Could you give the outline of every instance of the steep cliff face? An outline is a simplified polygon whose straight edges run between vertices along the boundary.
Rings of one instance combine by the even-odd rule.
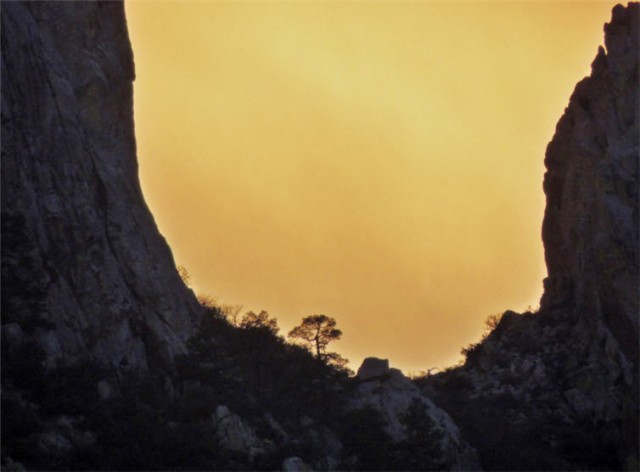
[[[638,81],[640,50],[640,4],[631,2],[627,7],[615,6],[610,24],[605,25],[605,49],[600,49],[592,66],[591,76],[579,82],[548,146],[545,161],[547,172],[543,183],[547,201],[542,231],[548,274],[539,312],[519,314],[508,311],[481,341],[464,349],[466,364],[425,380],[425,391],[453,417],[472,446],[478,451],[484,468],[498,470],[530,469],[535,470],[638,470],[638,414],[639,230],[639,162]]]
[[[49,366],[72,363],[81,358],[121,368],[146,369],[151,366],[167,367],[176,354],[185,352],[185,341],[194,331],[199,310],[195,297],[180,280],[169,248],[159,232],[143,198],[138,178],[132,104],[134,69],[123,6],[121,2],[9,2],[2,5],[2,234],[3,325],[9,342],[19,343],[32,338],[45,352]]]
[[[639,6],[636,2],[625,8],[620,5],[614,8],[611,22],[605,26],[605,50],[601,48],[592,66],[592,75],[579,83],[548,147],[545,160],[547,171],[544,182],[547,203],[542,231],[548,273],[541,305],[543,310],[561,306],[594,321],[604,320],[623,346],[626,354],[635,362],[638,355],[639,289],[639,224],[638,215],[639,165],[638,80],[640,51]]]

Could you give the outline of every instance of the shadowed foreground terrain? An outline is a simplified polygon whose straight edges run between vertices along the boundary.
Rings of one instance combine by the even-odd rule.
[[[605,28],[605,48],[597,53],[590,76],[579,83],[547,149],[544,187],[547,203],[542,231],[548,271],[540,312],[519,314],[508,311],[491,322],[490,330],[480,342],[464,349],[466,363],[433,376],[410,380],[384,360],[368,358],[353,377],[331,353],[316,354],[285,341],[269,314],[231,316],[227,308],[197,301],[178,274],[169,248],[159,232],[142,196],[138,179],[132,104],[133,59],[121,2],[14,2],[2,4],[2,469],[179,470],[317,469],[322,470],[638,470],[638,107],[639,5],[617,6]]]

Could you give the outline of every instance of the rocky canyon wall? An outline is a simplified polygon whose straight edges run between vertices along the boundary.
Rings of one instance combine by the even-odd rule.
[[[619,341],[630,360],[637,361],[638,353],[639,293],[639,222],[638,218],[639,178],[639,136],[638,107],[640,40],[639,22],[640,6],[632,2],[627,8],[619,5],[614,8],[611,22],[605,26],[605,49],[601,47],[592,66],[592,74],[578,84],[548,146],[545,161],[547,169],[543,185],[547,200],[542,232],[548,273],[541,305],[543,310],[562,307],[595,321],[604,320]]]
[[[640,4],[631,2],[627,7],[618,4],[613,10],[611,22],[605,25],[605,48],[600,48],[593,63],[591,75],[578,83],[546,152],[544,187],[547,200],[542,231],[548,274],[539,312],[518,314],[507,310],[481,341],[464,349],[465,365],[427,378],[425,391],[455,419],[465,437],[478,452],[483,468],[492,470],[638,470],[639,445],[638,416],[639,222],[639,165],[638,80],[640,49]]]
[[[466,364],[413,382],[389,367],[362,369],[355,379],[288,345],[269,330],[235,328],[213,309],[205,318],[193,294],[180,280],[170,251],[144,201],[138,177],[133,116],[134,65],[122,2],[4,2],[1,9],[2,67],[2,463],[9,470],[14,458],[33,469],[190,470],[274,470],[287,463],[302,469],[307,461],[319,470],[383,468],[387,463],[424,469],[434,458],[422,463],[425,447],[440,446],[448,469],[469,469],[481,467],[491,470],[638,470],[637,371],[638,325],[638,152],[638,109],[639,5],[617,6],[606,29],[606,48],[599,51],[590,77],[579,83],[547,149],[544,187],[547,203],[542,233],[549,275],[539,314],[506,312],[486,339],[465,349]],[[125,369],[173,371],[167,375],[152,376],[118,375]],[[203,321],[185,362],[173,362]],[[396,457],[399,439],[419,430],[404,447],[406,457]],[[75,362],[86,362],[85,370],[64,369]],[[373,468],[366,465],[372,451],[380,458]],[[35,351],[42,351],[46,365],[60,369],[44,369]],[[407,417],[409,410],[424,423],[418,426]],[[439,431],[441,439],[423,441]]]
[[[2,206],[3,333],[9,342],[20,342],[29,337],[45,350],[48,365],[68,364],[82,358],[121,368],[169,367],[174,356],[185,351],[185,343],[196,327],[199,308],[194,296],[178,276],[170,249],[160,234],[144,200],[139,183],[133,117],[134,64],[122,2],[7,2],[2,5]]]

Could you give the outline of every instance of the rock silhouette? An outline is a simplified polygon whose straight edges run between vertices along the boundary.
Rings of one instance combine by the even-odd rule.
[[[2,230],[5,243],[2,262],[3,280],[13,280],[3,287],[3,304],[11,308],[4,311],[3,324],[36,315],[51,328],[38,336],[38,345],[45,349],[48,365],[67,365],[88,357],[118,368],[146,369],[159,366],[169,368],[175,355],[186,352],[185,342],[194,333],[200,310],[194,296],[179,279],[169,247],[159,232],[144,200],[139,183],[133,117],[134,62],[122,3],[12,2],[2,6]],[[37,314],[25,301],[24,286],[36,286],[42,302]],[[13,239],[24,247],[12,248]],[[29,262],[29,271],[25,271],[25,258]]]
[[[202,308],[179,277],[172,255],[143,199],[138,178],[132,104],[134,65],[122,2],[4,2],[0,8],[2,24],[2,463],[5,468],[66,469],[313,469],[420,468],[419,464],[393,450],[415,451],[421,442],[403,443],[414,424],[406,420],[407,411],[426,414],[425,435],[441,436],[443,469],[638,469],[638,188],[638,110],[639,4],[616,7],[589,77],[579,82],[546,153],[544,191],[548,199],[542,231],[548,274],[539,314],[506,312],[484,340],[466,349],[466,364],[413,382],[382,360],[368,358],[357,379],[277,337],[277,329],[230,325],[217,307]],[[381,463],[368,462],[373,450]]]
[[[630,4],[627,9],[619,5],[613,10],[613,19],[605,28],[605,49],[601,47],[592,65],[592,74],[577,85],[567,109],[557,125],[555,134],[548,146],[545,161],[547,169],[544,186],[547,202],[542,232],[548,271],[542,309],[563,306],[595,321],[603,320],[622,344],[630,360],[635,362],[638,356],[639,290],[638,215],[639,132],[638,113],[638,69],[640,33],[638,23],[638,4]]]

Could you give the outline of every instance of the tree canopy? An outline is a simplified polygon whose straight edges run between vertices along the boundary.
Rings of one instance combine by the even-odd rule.
[[[261,329],[269,331],[274,335],[277,335],[279,329],[277,325],[277,318],[271,318],[266,311],[263,310],[258,314],[252,311],[247,312],[243,317],[239,327],[243,329]]]
[[[340,339],[342,335],[342,331],[336,328],[336,319],[323,314],[317,314],[308,316],[303,318],[301,325],[295,327],[288,333],[288,337],[294,339],[298,339],[309,346],[311,350],[315,352],[316,357],[323,360],[327,354],[326,349],[327,345],[332,341]]]

